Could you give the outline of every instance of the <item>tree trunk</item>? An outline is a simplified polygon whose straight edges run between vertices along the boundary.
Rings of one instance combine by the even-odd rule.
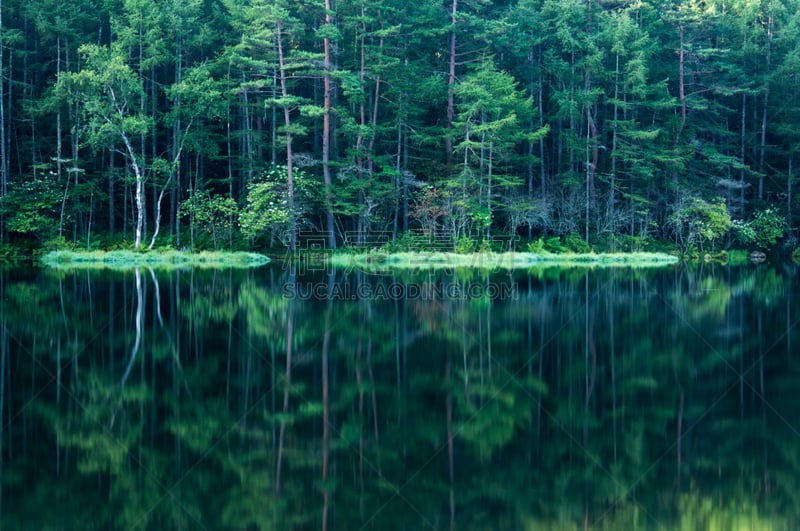
[[[769,77],[771,69],[771,47],[773,35],[773,17],[769,14],[768,19],[766,54],[766,78],[764,86],[763,103],[761,127],[759,165],[758,196],[759,200],[763,200],[764,176],[765,167],[766,135],[768,110],[769,90]]]
[[[619,108],[618,104],[619,90],[619,77],[620,73],[619,62],[619,53],[617,53],[615,59],[614,105],[613,110],[612,143],[610,161],[611,165],[609,189],[609,220],[612,236],[616,236],[615,187],[616,189],[616,160],[618,125],[618,114]],[[616,243],[612,239],[612,250],[616,249]]]
[[[322,523],[322,531],[327,531],[328,527],[328,517],[330,498],[330,487],[327,485],[329,473],[329,453],[330,429],[329,371],[328,366],[329,349],[331,330],[332,301],[329,297],[327,304],[322,345],[322,394],[323,416],[323,437],[322,460],[322,478],[323,500]]]
[[[115,153],[114,149],[109,149],[109,165],[108,192],[109,222],[108,229],[110,238],[113,239],[115,231],[115,199],[114,195],[115,193],[114,189],[115,181]]]
[[[745,198],[744,194],[745,182],[745,171],[746,135],[746,109],[747,95],[743,91],[741,104],[740,143],[740,162],[741,166],[739,177],[739,209],[740,207],[739,215],[744,219],[745,211]]]
[[[324,54],[323,98],[324,106],[322,141],[322,158],[324,189],[328,237],[328,245],[330,249],[336,249],[335,221],[334,219],[331,190],[330,159],[330,139],[331,133],[330,129],[331,103],[331,53],[330,38],[326,36],[323,40]],[[331,22],[331,9],[330,0],[325,0],[325,24],[329,26]]]
[[[290,243],[289,247],[291,252],[295,252],[296,248],[296,225],[294,199],[294,183],[292,153],[292,141],[290,109],[285,102],[283,106],[284,123],[286,132],[285,133],[287,168],[287,186],[288,204],[290,220]],[[277,45],[279,64],[279,73],[282,98],[286,99],[288,95],[286,80],[286,70],[284,60],[282,41],[282,25],[280,19],[276,24],[277,34]]]
[[[5,131],[6,121],[4,99],[5,94],[2,74],[4,71],[4,48],[3,35],[4,29],[2,15],[2,0],[0,0],[0,199],[7,194],[7,175],[8,165],[7,160]],[[2,219],[0,219],[0,242],[4,235],[4,224]],[[11,76],[9,74],[9,85]]]
[[[363,151],[364,135],[364,130],[366,127],[366,113],[364,99],[359,100],[359,122],[360,126],[356,141],[356,159],[358,180],[360,181],[358,197],[359,206],[359,211],[356,240],[357,244],[361,244],[365,241],[366,217],[366,196],[363,185],[364,173],[364,155]],[[361,10],[361,15],[362,19],[361,28],[361,34],[359,39],[360,49],[359,86],[362,92],[365,88],[366,56],[365,39],[366,29],[364,4],[362,1]]]
[[[456,55],[456,28],[458,4],[458,0],[452,0],[451,17],[451,26],[449,52],[449,65],[448,88],[447,111],[447,131],[445,137],[446,161],[448,168],[452,166],[452,140],[450,137],[450,133],[453,126],[454,114],[454,99],[455,77]]]
[[[281,418],[279,432],[276,471],[276,494],[280,494],[282,461],[285,437],[286,419],[288,415],[289,401],[289,394],[291,382],[292,351],[293,343],[293,317],[292,304],[290,300],[289,304],[286,334],[286,358],[285,369],[284,390],[282,407],[283,415]]]
[[[136,209],[136,223],[134,231],[134,248],[139,249],[141,246],[143,236],[144,212],[144,177],[138,164],[135,152],[129,138],[123,132],[120,135],[126,148],[127,153],[131,163],[131,167],[134,173],[135,183],[135,189],[134,193]]]
[[[679,24],[679,71],[678,75],[679,83],[678,91],[681,110],[681,118],[679,126],[676,131],[674,141],[674,146],[677,150],[682,132],[685,126],[687,115],[687,108],[685,90],[685,63],[684,40],[684,28],[683,24]],[[678,176],[677,169],[673,169],[673,183],[676,189],[677,194]]]
[[[793,153],[789,159],[787,181],[787,220],[790,232],[794,228],[793,221],[793,200],[792,196],[793,192]]]

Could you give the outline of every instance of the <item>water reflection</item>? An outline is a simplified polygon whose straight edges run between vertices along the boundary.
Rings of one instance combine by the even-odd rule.
[[[6,529],[558,529],[796,527],[800,524],[800,416],[796,330],[799,294],[796,269],[710,267],[656,271],[603,270],[521,271],[491,275],[463,271],[374,276],[361,273],[299,272],[276,264],[254,271],[199,271],[104,273],[0,272],[0,479],[0,527]],[[322,292],[310,297],[290,296],[302,284]],[[453,296],[446,286],[456,286],[464,296]]]

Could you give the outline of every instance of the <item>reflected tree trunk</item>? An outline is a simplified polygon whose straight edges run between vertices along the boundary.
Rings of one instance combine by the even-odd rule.
[[[335,280],[335,273],[332,271],[328,278],[328,287],[329,291],[325,316],[322,346],[322,389],[323,423],[322,472],[323,506],[321,527],[323,531],[328,531],[328,515],[330,503],[330,489],[328,484],[329,470],[330,417],[329,384],[329,351],[331,330],[332,302],[332,291]]]
[[[358,410],[359,432],[359,462],[358,466],[359,482],[359,513],[363,520],[364,474],[363,476],[364,453],[364,416],[363,412],[364,408],[364,394],[362,382],[361,365],[362,337],[359,332],[356,348],[355,370],[356,382],[358,390]]]
[[[135,334],[134,344],[131,350],[130,359],[120,382],[120,387],[124,387],[131,372],[132,368],[140,350],[144,315],[143,300],[143,288],[142,284],[141,271],[137,268],[135,271],[135,282],[137,302],[136,311],[134,318]]]
[[[445,384],[447,389],[446,402],[446,418],[447,440],[448,462],[449,495],[450,515],[450,527],[451,531],[455,529],[455,503],[454,480],[454,443],[453,420],[453,397],[451,385],[451,363],[450,354],[448,351],[445,372]]]
[[[290,300],[287,318],[286,333],[286,357],[284,383],[284,390],[282,408],[282,415],[280,423],[278,439],[278,446],[276,470],[276,493],[280,495],[281,483],[281,476],[283,452],[285,439],[286,421],[288,415],[289,403],[289,396],[291,381],[291,374],[293,347],[293,339],[294,325],[292,304]]]
[[[7,430],[6,428],[4,412],[6,389],[5,385],[6,381],[7,348],[8,342],[7,323],[4,311],[0,313],[3,316],[0,322],[0,349],[0,478],[4,478],[4,442]],[[4,278],[0,272],[0,309],[4,306],[5,294]],[[0,480],[0,519],[2,519],[3,511],[3,486],[4,482]],[[7,429],[10,431],[10,424]]]
[[[680,492],[681,488],[681,477],[682,455],[682,448],[684,403],[684,392],[682,389],[679,396],[679,408],[677,421],[676,440],[676,476],[675,483],[677,492]]]
[[[371,393],[373,427],[375,440],[376,450],[377,469],[379,476],[382,476],[380,442],[379,429],[378,406],[376,391],[376,383],[373,372],[372,363],[372,339],[369,338],[367,346],[367,355],[366,360]]]
[[[136,308],[136,312],[134,316],[135,336],[134,344],[131,350],[130,358],[119,384],[120,389],[124,388],[140,351],[141,347],[144,318],[144,297],[141,272],[138,267],[134,272],[135,277],[136,299],[137,304]],[[122,395],[120,397],[117,410],[113,413],[109,424],[109,428],[113,427],[117,413],[123,404]]]

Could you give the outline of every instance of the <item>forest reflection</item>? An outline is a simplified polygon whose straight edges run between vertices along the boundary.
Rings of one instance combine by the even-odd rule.
[[[494,274],[456,271],[377,275],[299,271],[277,264],[251,271],[99,272],[0,271],[0,529],[559,529],[796,527],[800,526],[800,367],[797,356],[798,286],[796,266],[670,268],[662,270],[544,270]],[[419,295],[349,297],[363,284],[417,286]],[[514,287],[505,291],[483,290],[478,297],[421,296],[453,284]],[[288,297],[298,282],[324,286],[326,297]]]

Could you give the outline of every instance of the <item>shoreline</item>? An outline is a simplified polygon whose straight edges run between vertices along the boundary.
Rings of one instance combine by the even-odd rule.
[[[335,253],[328,256],[326,261],[334,267],[373,270],[389,268],[400,269],[470,268],[475,269],[511,269],[535,267],[630,267],[634,268],[655,267],[665,267],[679,263],[680,259],[676,256],[664,253],[566,253],[562,254],[519,252],[492,253],[488,252],[461,254],[445,252],[423,252],[392,253],[374,252],[361,254],[353,253]]]
[[[213,252],[205,251],[194,253],[174,250],[166,251],[149,251],[143,252],[128,250],[117,250],[115,251],[52,251],[41,257],[40,262],[45,266],[56,269],[96,269],[131,270],[140,267],[163,269],[192,268],[251,268],[263,266],[270,262],[270,258],[262,254],[247,252]]]

